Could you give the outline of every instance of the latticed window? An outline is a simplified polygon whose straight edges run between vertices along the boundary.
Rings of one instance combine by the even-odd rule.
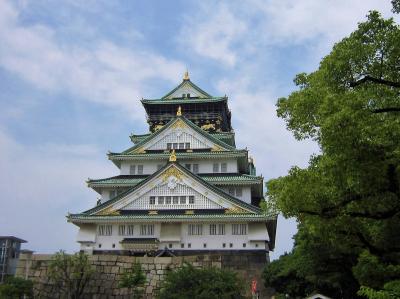
[[[112,235],[112,225],[106,225],[105,231],[105,235]]]
[[[173,196],[173,204],[178,204],[179,202],[179,196]]]
[[[247,233],[247,224],[232,224],[232,234],[235,235],[246,235]]]
[[[98,234],[101,235],[105,235],[105,226],[104,225],[100,225],[99,227],[98,225]]]
[[[188,234],[191,235],[202,235],[202,224],[189,224],[188,227]]]
[[[216,235],[217,229],[217,225],[215,224],[210,224],[210,235]]]
[[[222,173],[226,173],[227,171],[227,163],[221,163],[221,171]]]
[[[127,228],[127,235],[131,235],[130,236],[134,235],[134,225],[128,225]]]
[[[136,172],[136,165],[130,165],[130,175],[134,175]]]
[[[101,235],[108,235],[106,236],[112,235],[112,225],[102,225],[98,226],[98,234]]]
[[[193,164],[193,173],[197,174],[198,172],[199,174],[199,164]]]
[[[194,204],[195,202],[195,197],[193,196],[189,196],[189,204]]]
[[[180,196],[180,204],[186,204],[186,196]]]
[[[119,225],[118,229],[119,235],[124,236],[126,233],[126,226],[124,225]]]
[[[141,225],[140,228],[140,235],[144,236],[147,235],[153,235],[154,233],[154,225],[152,224],[144,224],[146,225]]]
[[[158,199],[158,204],[162,205],[163,203],[164,205],[164,196],[159,196]]]
[[[137,174],[143,174],[143,165],[137,165]]]
[[[166,196],[165,199],[165,203],[167,204],[171,204],[171,196]]]
[[[225,235],[225,224],[210,224],[210,235]]]
[[[213,171],[214,173],[218,173],[219,171],[219,164],[218,163],[214,163],[213,166]]]
[[[225,224],[218,224],[218,235],[225,235]]]
[[[155,202],[155,196],[150,196],[149,200],[149,204],[151,205],[155,205],[156,200]]]

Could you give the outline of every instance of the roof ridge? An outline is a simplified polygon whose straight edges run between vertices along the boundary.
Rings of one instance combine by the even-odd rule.
[[[230,201],[237,205],[242,207],[246,207],[245,209],[249,210],[255,213],[260,213],[261,209],[234,197],[204,180],[204,179],[188,170],[177,162],[169,162],[163,167],[154,173],[150,175],[138,184],[132,187],[121,193],[112,199],[105,202],[91,209],[85,211],[80,214],[92,214],[101,210],[115,203],[124,196],[129,194],[145,184],[153,178],[162,173],[167,169],[171,167],[176,167],[187,175],[195,179],[216,193],[222,195]]]
[[[188,84],[202,94],[206,96],[212,97],[212,96],[203,90],[195,84],[189,79],[184,79],[179,85],[162,97],[161,99],[165,99],[172,94],[177,90],[183,86],[183,85]]]
[[[176,116],[173,118],[166,124],[160,129],[152,133],[137,143],[133,146],[122,152],[122,154],[130,153],[132,151],[137,148],[144,145],[147,142],[164,131],[171,126],[174,122],[179,120],[180,119],[182,120],[196,131],[202,135],[206,137],[215,143],[221,146],[225,149],[236,149],[236,148],[218,139],[199,127],[184,116],[180,116]]]

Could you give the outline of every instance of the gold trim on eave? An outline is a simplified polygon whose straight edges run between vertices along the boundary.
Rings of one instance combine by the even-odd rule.
[[[176,162],[177,158],[176,159],[176,154],[174,148],[171,152],[169,159],[170,162]]]
[[[109,207],[96,213],[96,215],[101,216],[115,216],[120,215],[120,212],[116,210],[111,206],[112,207]]]
[[[249,212],[239,207],[232,207],[230,208],[229,208],[225,210],[225,214],[248,214]]]

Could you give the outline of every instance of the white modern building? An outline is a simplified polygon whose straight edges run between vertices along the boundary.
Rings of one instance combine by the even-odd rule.
[[[78,240],[83,251],[98,253],[132,254],[139,255],[166,252],[177,255],[191,254],[195,252],[236,251],[255,251],[267,253],[274,248],[276,225],[276,217],[266,216],[258,206],[263,199],[263,177],[257,176],[253,161],[248,155],[247,149],[237,149],[235,143],[235,135],[231,125],[231,114],[228,108],[228,97],[213,97],[192,83],[186,72],[182,83],[166,95],[160,99],[143,99],[142,103],[146,111],[150,132],[143,135],[131,135],[132,147],[120,153],[109,153],[108,157],[119,170],[119,175],[109,178],[88,180],[87,185],[102,196],[96,207],[81,213],[67,215],[68,220],[79,227]]]

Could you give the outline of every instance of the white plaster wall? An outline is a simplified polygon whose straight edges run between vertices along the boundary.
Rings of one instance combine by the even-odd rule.
[[[148,161],[144,160],[140,161],[124,161],[121,163],[120,174],[123,175],[130,175],[130,165],[136,165],[136,175],[137,173],[137,165],[143,165],[143,173],[144,175],[148,175],[152,174],[157,171],[157,166],[160,165],[166,166],[164,165],[167,163],[167,159],[163,160],[152,160]]]
[[[101,203],[103,203],[111,199],[111,193],[113,190],[117,190],[117,188],[106,188],[102,188],[101,193]],[[119,192],[123,192],[126,191],[129,187],[124,187],[126,188],[118,188],[118,189],[122,190]]]
[[[220,205],[209,199],[202,192],[198,192],[189,186],[179,183],[177,185],[174,189],[169,189],[167,181],[163,185],[157,186],[142,195],[134,201],[133,201],[122,209],[127,210],[149,210],[156,209],[154,210],[171,209],[215,209],[222,208]],[[158,196],[186,196],[186,204],[164,204],[158,204]],[[150,205],[149,203],[150,196],[156,196],[156,204]],[[188,204],[188,196],[194,196],[195,200],[194,204]]]
[[[202,97],[203,95],[193,88],[188,84],[184,84],[182,87],[177,90],[172,94],[168,97],[169,99],[174,98],[178,98],[182,97],[182,94],[186,94],[190,93],[190,97]]]
[[[134,234],[130,235],[120,236],[118,230],[118,226],[124,224],[122,223],[118,224],[109,224],[113,226],[112,231],[112,235],[108,236],[102,236],[98,235],[98,230],[96,227],[96,242],[94,245],[94,250],[123,250],[123,248],[119,242],[126,238],[159,238],[160,234],[160,224],[155,222],[154,227],[154,235],[150,236],[146,235],[147,236],[140,236],[140,227],[141,223],[129,223],[134,225]],[[115,244],[115,248],[112,247],[113,244]],[[99,244],[101,244],[101,248],[99,248]],[[149,224],[148,222],[143,224]]]
[[[247,203],[251,204],[251,189],[249,186],[241,185],[237,185],[231,186],[227,185],[226,186],[220,185],[218,187],[222,188],[225,192],[229,194],[229,190],[231,187],[235,188],[239,188],[238,187],[242,189],[242,196],[236,196],[236,194],[233,196]]]
[[[263,227],[265,227],[265,223],[249,223],[247,230],[247,235],[232,235],[232,223],[225,223],[225,235],[210,235],[209,223],[202,223],[203,227],[203,234],[198,236],[188,235],[188,223],[181,223],[181,240],[173,242],[159,242],[159,248],[160,250],[172,244],[172,249],[181,250],[245,250],[266,249],[265,242],[269,240],[268,233],[264,233]],[[152,237],[160,239],[161,223],[154,223],[154,236],[140,236],[140,227],[141,223],[134,223],[134,235],[130,236],[122,236],[118,235],[118,228],[119,224],[112,224],[113,228],[111,236],[99,236],[97,227],[90,230],[91,237],[88,239],[95,239],[95,243],[92,245],[94,250],[123,250],[123,249],[120,243],[124,238],[141,238]],[[81,249],[88,250],[87,244],[82,244]],[[87,229],[82,227],[87,235],[89,231]],[[208,244],[206,248],[202,247],[204,243]],[[188,243],[191,243],[191,248],[188,248]],[[247,247],[242,247],[244,242]],[[184,248],[181,248],[181,244],[184,244]],[[225,242],[226,248],[222,247]],[[115,248],[111,247],[115,243]],[[101,248],[99,248],[99,244],[101,244]],[[232,242],[232,247],[229,246]]]
[[[237,160],[235,159],[220,159],[222,160],[216,159],[202,160],[196,159],[183,159],[178,161],[183,167],[186,164],[199,164],[199,173],[213,173],[213,163],[227,163],[227,173],[237,173],[238,169]],[[167,163],[167,159],[163,160],[139,161],[121,161],[120,175],[130,175],[130,165],[143,165],[143,174],[148,175],[152,174],[157,171],[157,165],[163,165],[163,166]]]

